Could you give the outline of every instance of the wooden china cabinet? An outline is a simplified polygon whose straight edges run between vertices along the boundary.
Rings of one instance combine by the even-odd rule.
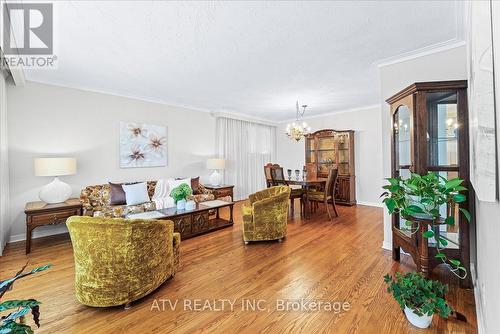
[[[429,172],[436,172],[447,179],[459,177],[465,180],[464,185],[468,190],[465,194],[469,200],[459,205],[463,208],[468,209],[474,218],[472,209],[474,196],[469,177],[469,146],[467,96],[467,81],[443,81],[418,83],[413,84],[386,100],[390,105],[392,120],[392,177],[408,178],[412,172],[423,175]],[[450,204],[444,204],[440,209],[443,216],[447,212],[454,212],[456,224],[452,225],[433,223],[420,226],[421,222],[407,222],[397,214],[392,215],[393,258],[399,261],[401,248],[412,256],[418,270],[428,275],[442,261],[435,258],[437,252],[434,238],[425,240],[420,233],[414,233],[416,226],[424,231],[430,229],[447,240],[448,244],[444,251],[449,258],[459,259],[469,273],[467,279],[462,281],[462,286],[470,286],[470,256],[469,243],[470,225],[463,215],[458,213],[458,207],[450,207]],[[470,224],[474,224],[473,217]]]
[[[315,177],[324,178],[328,177],[328,171],[332,168],[338,168],[338,179],[336,187],[335,198],[337,204],[352,205],[356,204],[355,181],[354,146],[354,130],[349,130],[341,131],[329,129],[317,131],[305,137],[305,155],[306,169],[310,177]]]

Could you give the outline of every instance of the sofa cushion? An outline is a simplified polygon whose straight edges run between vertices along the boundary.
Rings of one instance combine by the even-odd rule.
[[[112,205],[122,205],[126,204],[126,198],[125,193],[122,187],[123,183],[115,183],[109,182],[110,191],[109,194],[109,204]]]
[[[200,178],[199,176],[195,178],[191,178],[191,186],[193,193],[193,195],[196,195],[201,194],[201,190],[199,189],[200,185],[200,181],[199,183]]]
[[[147,186],[146,182],[139,183],[126,185],[128,184],[121,185],[125,193],[126,199],[126,205],[135,205],[150,202],[150,198],[149,198]]]

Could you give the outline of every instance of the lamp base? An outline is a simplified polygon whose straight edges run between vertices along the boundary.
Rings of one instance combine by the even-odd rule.
[[[210,175],[209,180],[210,184],[215,186],[219,186],[221,183],[221,176],[217,170],[213,170],[215,171]]]
[[[60,203],[64,202],[70,198],[72,191],[71,187],[68,184],[60,181],[56,176],[53,181],[42,188],[39,193],[39,198],[44,202],[49,204]]]

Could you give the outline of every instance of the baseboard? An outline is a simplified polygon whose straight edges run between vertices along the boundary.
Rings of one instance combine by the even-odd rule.
[[[390,242],[384,240],[382,246],[383,249],[387,250],[392,251],[392,246]]]
[[[361,201],[357,200],[356,203],[358,205],[372,206],[377,207],[383,207],[383,204],[381,203],[371,202]]]
[[[47,228],[42,227],[38,228],[40,230],[34,229],[32,237],[33,239],[55,235],[59,234],[68,233],[68,231],[65,225],[61,225],[59,226],[55,226],[45,227]],[[22,241],[26,240],[26,233],[22,233],[24,234],[11,235],[9,238],[7,243],[10,243]]]
[[[470,269],[473,287],[475,302],[476,308],[477,328],[479,334],[486,334],[485,327],[485,320],[483,310],[483,300],[479,283],[477,279],[477,275],[475,266],[474,262],[470,264]]]

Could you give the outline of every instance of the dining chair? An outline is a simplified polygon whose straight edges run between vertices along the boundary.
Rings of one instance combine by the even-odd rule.
[[[269,188],[273,185],[272,175],[271,174],[271,169],[276,165],[274,165],[271,163],[267,163],[264,167],[264,171],[266,182],[266,187]]]
[[[289,186],[289,185],[285,178],[283,168],[276,164],[271,167],[272,186],[278,186],[282,185]],[[289,187],[291,188],[290,199],[290,213],[293,218],[294,214],[295,199],[300,199],[301,215],[303,214],[304,210],[304,203],[303,198],[304,192],[302,188],[295,188]]]
[[[319,203],[324,203],[325,207],[330,220],[332,219],[329,207],[330,202],[337,218],[339,216],[336,208],[335,201],[335,187],[337,180],[338,173],[338,169],[332,167],[329,172],[324,191],[309,191],[307,195],[307,201],[312,204]]]

